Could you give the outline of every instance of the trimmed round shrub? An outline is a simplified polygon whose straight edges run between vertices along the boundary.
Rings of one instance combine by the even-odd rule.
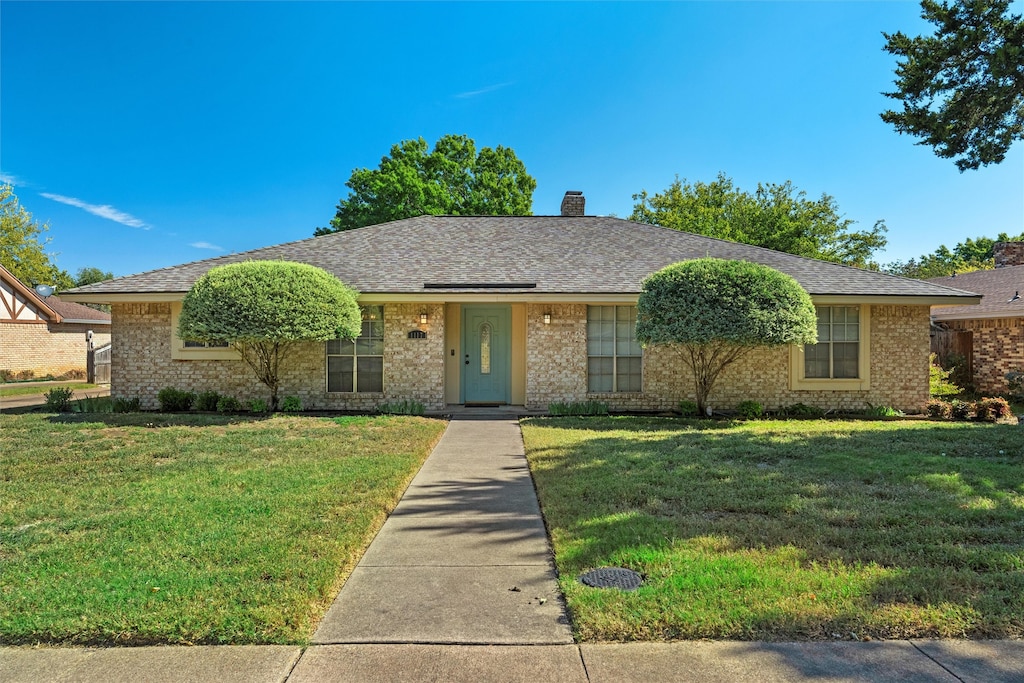
[[[166,387],[158,392],[157,398],[160,405],[160,410],[164,412],[187,412],[191,409],[196,398],[196,394],[190,391],[181,390],[171,387]]]

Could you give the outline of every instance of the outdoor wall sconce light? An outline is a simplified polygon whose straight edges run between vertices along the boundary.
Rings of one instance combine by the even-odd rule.
[[[543,323],[548,326],[551,322],[551,312],[547,312],[543,314]]]
[[[428,315],[426,312],[422,312],[419,317],[420,323],[421,324],[427,324],[428,320]]]

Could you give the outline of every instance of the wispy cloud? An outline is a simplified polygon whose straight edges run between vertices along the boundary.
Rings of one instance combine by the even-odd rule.
[[[216,251],[225,251],[222,247],[203,241],[191,243],[190,244],[191,247],[199,249],[204,249]]]
[[[131,227],[149,230],[150,226],[141,220],[110,205],[98,205],[90,204],[79,199],[50,193],[40,193],[41,196],[54,201],[82,209],[94,215]]]
[[[504,82],[484,87],[480,89],[456,94],[455,97],[461,99],[466,99],[474,97],[501,89],[510,85],[512,85],[512,82]]]
[[[6,184],[14,186],[19,185],[23,185],[23,181],[22,181],[14,175],[6,172],[0,171],[0,183]]]

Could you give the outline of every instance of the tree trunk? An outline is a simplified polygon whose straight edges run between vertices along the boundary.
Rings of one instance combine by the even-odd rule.
[[[706,345],[684,345],[681,354],[685,364],[690,368],[693,373],[698,414],[702,417],[707,416],[708,400],[711,390],[722,371],[749,350],[750,347],[714,343]]]

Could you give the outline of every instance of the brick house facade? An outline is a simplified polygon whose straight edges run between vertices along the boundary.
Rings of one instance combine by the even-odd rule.
[[[303,262],[325,269],[360,292],[365,335],[356,341],[301,344],[283,372],[279,396],[298,396],[306,409],[371,410],[385,402],[414,399],[433,412],[451,405],[517,404],[531,410],[545,410],[552,402],[602,401],[614,410],[667,410],[693,395],[692,381],[676,350],[660,347],[640,348],[633,333],[636,304],[644,277],[669,264],[706,255],[759,262],[791,275],[810,293],[822,320],[841,319],[853,370],[833,376],[827,359],[824,371],[805,357],[804,347],[753,351],[722,374],[709,399],[715,409],[731,409],[744,400],[757,400],[770,410],[800,402],[829,410],[856,410],[879,404],[917,412],[928,399],[929,306],[938,303],[973,303],[978,297],[963,291],[618,219],[583,215],[583,194],[569,193],[560,216],[498,217],[419,217],[131,276],[74,290],[76,300],[110,302],[118,348],[112,367],[112,395],[140,398],[144,407],[156,408],[156,394],[162,387],[215,391],[241,399],[266,398],[267,391],[230,349],[216,349],[175,337],[177,311],[188,288],[211,267],[245,260],[278,259]],[[823,351],[832,359],[831,336]]]

